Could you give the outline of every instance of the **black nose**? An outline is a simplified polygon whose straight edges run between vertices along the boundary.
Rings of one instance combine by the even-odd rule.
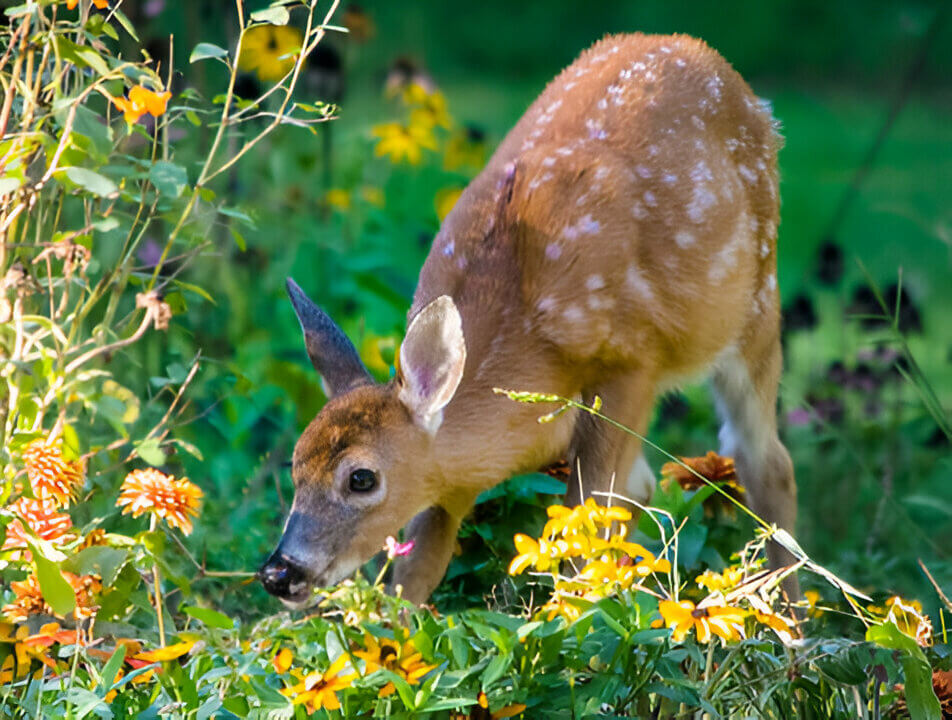
[[[279,598],[287,598],[291,593],[291,587],[305,582],[306,576],[304,570],[285,556],[274,553],[259,571],[258,576],[267,592]]]

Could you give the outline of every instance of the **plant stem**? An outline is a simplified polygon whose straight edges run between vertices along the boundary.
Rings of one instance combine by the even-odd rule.
[[[164,610],[161,589],[161,580],[157,561],[154,561],[152,570],[155,594],[154,601],[157,617],[158,628],[160,641],[160,647],[165,647],[166,643],[164,625]],[[150,532],[155,532],[157,524],[157,517],[153,514],[150,519]]]

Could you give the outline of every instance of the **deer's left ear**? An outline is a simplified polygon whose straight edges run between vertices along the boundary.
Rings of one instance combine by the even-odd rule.
[[[400,400],[410,411],[419,425],[433,435],[442,423],[442,410],[451,401],[462,378],[466,356],[466,350],[460,315],[452,299],[444,295],[429,303],[413,318],[400,349],[399,362]]]

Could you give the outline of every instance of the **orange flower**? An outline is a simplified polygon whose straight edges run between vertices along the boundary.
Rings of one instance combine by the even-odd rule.
[[[665,489],[670,482],[675,481],[685,490],[695,490],[706,485],[695,473],[695,472],[713,483],[726,485],[732,488],[738,487],[736,483],[737,477],[733,459],[721,456],[711,450],[703,457],[685,457],[679,458],[690,470],[675,462],[670,462],[663,465],[661,472],[663,477],[662,484]]]
[[[176,659],[190,652],[196,643],[196,640],[188,640],[154,650],[144,652],[140,652],[132,656],[135,660],[143,661],[147,663],[154,663],[168,661]]]
[[[36,440],[25,447],[22,452],[28,477],[34,494],[38,499],[51,501],[54,507],[67,507],[74,500],[77,489],[83,482],[84,469],[81,463],[64,460],[61,450],[46,444],[43,440]]]
[[[743,626],[746,615],[745,611],[724,605],[695,606],[693,602],[686,600],[679,601],[661,600],[658,606],[665,626],[673,629],[672,638],[675,642],[682,642],[691,629],[696,629],[698,642],[705,643],[710,641],[712,633],[721,637],[728,642],[743,638],[744,631]]]
[[[272,660],[272,664],[276,672],[280,674],[286,673],[291,667],[293,656],[292,652],[287,648],[282,648],[275,656]]]
[[[5,540],[1,550],[24,549],[23,556],[29,562],[32,558],[28,545],[27,527],[35,535],[41,539],[48,541],[67,540],[73,537],[67,534],[72,527],[71,517],[67,514],[58,512],[55,504],[49,500],[38,500],[22,497],[10,505],[10,509],[18,516],[7,525]]]
[[[130,471],[123,482],[117,506],[123,507],[123,514],[132,513],[133,517],[137,517],[147,512],[164,519],[170,526],[180,528],[185,535],[190,534],[193,528],[191,516],[197,516],[203,495],[201,489],[184,478],[178,480],[153,468]]]
[[[128,98],[120,97],[112,98],[114,105],[123,113],[127,123],[134,124],[147,112],[154,117],[158,117],[166,112],[168,101],[172,94],[168,91],[157,93],[139,84],[129,91]]]
[[[108,9],[108,0],[92,0],[93,5],[98,9]],[[66,0],[67,9],[72,10],[77,6],[79,0]]]
[[[17,597],[14,601],[3,607],[2,612],[12,622],[25,622],[30,615],[40,614],[55,615],[52,609],[45,601],[36,575],[32,574],[22,581],[14,581],[9,584]],[[80,576],[64,571],[63,574],[74,590],[76,606],[72,614],[76,619],[85,619],[93,616],[98,608],[94,604],[94,598],[102,589],[101,582],[94,576]]]
[[[14,644],[13,651],[6,656],[0,666],[0,686],[28,676],[33,658],[55,670],[56,662],[47,655],[46,646],[28,642],[31,638],[28,625],[22,625],[14,631],[11,623],[0,622],[0,643]],[[45,629],[57,624],[43,625],[41,632]]]

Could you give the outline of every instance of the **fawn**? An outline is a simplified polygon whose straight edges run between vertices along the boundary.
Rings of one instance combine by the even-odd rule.
[[[584,414],[567,412],[548,425],[535,422],[540,409],[493,394],[494,386],[550,393],[591,401],[596,394],[604,400],[602,412],[643,435],[658,393],[701,374],[710,374],[721,418],[721,451],[733,457],[753,509],[767,520],[792,531],[797,508],[792,462],[777,436],[775,404],[781,367],[780,320],[775,251],[779,211],[777,153],[782,141],[768,107],[720,55],[693,37],[633,34],[605,37],[562,72],[530,107],[446,217],[421,271],[393,381],[374,384],[349,339],[290,279],[287,286],[312,360],[331,398],[299,438],[293,454],[294,501],[279,546],[259,574],[267,590],[293,607],[308,603],[312,586],[333,584],[353,572],[404,526],[416,549],[394,565],[394,581],[410,601],[423,602],[442,578],[454,548],[457,529],[480,493],[509,477],[567,458],[575,474],[568,486],[568,503],[579,503],[581,492],[609,489],[647,502],[655,484],[638,440]]]

